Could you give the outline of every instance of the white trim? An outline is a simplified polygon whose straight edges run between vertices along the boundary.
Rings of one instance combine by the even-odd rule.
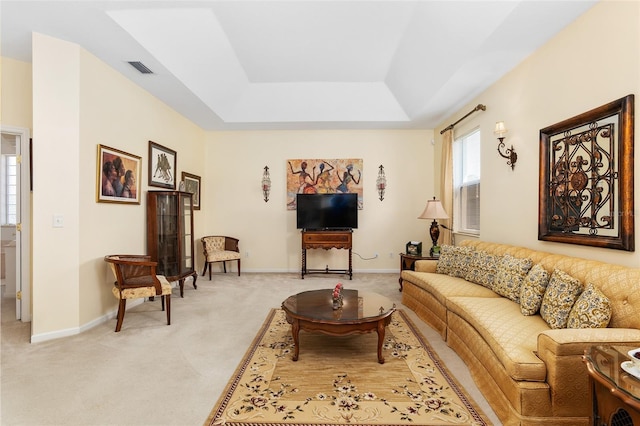
[[[47,341],[71,336],[79,334],[91,329],[101,324],[116,318],[117,314],[117,308],[79,327],[70,328],[62,330],[57,330],[53,332],[43,333],[31,336],[31,343],[39,343]],[[129,309],[144,303],[145,299],[132,299],[128,301],[126,310],[128,313]]]
[[[0,125],[0,133],[5,133],[20,136],[20,147],[19,152],[21,156],[20,177],[20,221],[22,228],[20,235],[20,251],[16,254],[16,258],[20,260],[20,268],[16,275],[16,279],[21,282],[16,282],[16,289],[20,289],[22,298],[20,302],[20,320],[23,322],[31,322],[31,230],[30,226],[31,220],[31,213],[30,168],[30,156],[29,152],[30,138],[30,131],[28,128]]]

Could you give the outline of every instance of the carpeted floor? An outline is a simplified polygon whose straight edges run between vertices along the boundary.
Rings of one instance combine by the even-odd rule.
[[[348,288],[356,288],[380,293],[390,298],[402,309],[401,294],[398,290],[398,274],[377,274],[355,273],[352,281],[337,275],[309,275],[302,281],[297,273],[244,273],[238,278],[235,268],[227,274],[216,273],[211,281],[199,276],[197,291],[187,282],[183,299],[175,289],[172,298],[172,324],[168,327],[159,300],[139,305],[126,313],[121,333],[114,333],[115,318],[75,336],[34,344],[29,343],[29,325],[12,320],[14,300],[4,298],[2,305],[0,393],[0,425],[202,425],[227,384],[271,309],[279,307],[285,298],[300,291],[334,287],[339,280]],[[437,334],[405,307],[406,313],[456,378],[468,392],[492,423],[500,424],[495,415],[475,386],[465,365]]]
[[[435,354],[402,310],[395,312],[387,329],[383,345],[384,365],[377,362],[377,333],[336,337],[313,333],[301,332],[300,343],[302,354],[296,363],[292,359],[294,345],[289,324],[282,309],[273,309],[269,315],[209,417],[205,425],[249,426],[256,425],[287,425],[291,426],[356,424],[361,425],[487,425],[486,420],[470,398]]]

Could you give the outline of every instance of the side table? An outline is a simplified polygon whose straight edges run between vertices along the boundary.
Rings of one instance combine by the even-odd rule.
[[[627,352],[634,347],[618,346],[594,346],[584,352],[583,360],[587,367],[593,406],[592,413],[592,424],[598,426],[605,425],[640,426],[640,380],[626,372],[620,366],[623,361],[629,360]]]
[[[404,253],[400,253],[400,274],[401,274],[403,270],[415,270],[415,262],[419,260],[437,260],[438,257],[427,256],[413,255]],[[399,291],[401,292],[403,288],[402,283],[402,278],[400,275],[399,281]]]
[[[315,273],[348,274],[350,281],[352,278],[352,249],[353,233],[352,229],[338,230],[308,230],[304,229],[301,233],[302,246],[301,279],[304,279],[305,274]],[[323,249],[328,250],[333,248],[338,249],[344,249],[348,250],[348,270],[329,269],[328,266],[324,269],[307,269],[307,249]]]

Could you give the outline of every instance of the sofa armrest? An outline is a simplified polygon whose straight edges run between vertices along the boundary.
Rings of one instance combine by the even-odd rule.
[[[437,260],[417,260],[414,264],[415,271],[418,272],[428,272],[435,273],[436,271]]]
[[[623,328],[599,328],[597,329],[560,329],[544,331],[538,337],[538,356],[545,364],[547,372],[547,383],[550,389],[555,415],[563,415],[570,412],[573,407],[584,405],[584,414],[589,416],[588,404],[583,403],[589,399],[588,375],[582,359],[585,350],[595,345],[621,345],[640,346],[640,330]]]
[[[585,350],[595,345],[619,345],[640,346],[640,330],[636,329],[620,328],[592,328],[590,329],[563,329],[549,330],[541,333],[538,337],[538,355],[542,360],[546,362],[545,357],[552,359],[559,356],[571,356],[573,355],[582,356]]]

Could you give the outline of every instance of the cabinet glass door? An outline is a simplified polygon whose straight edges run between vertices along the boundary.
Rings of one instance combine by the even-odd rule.
[[[181,206],[183,213],[182,217],[183,221],[182,225],[183,229],[183,247],[181,263],[183,272],[193,269],[192,238],[192,197],[188,195],[181,195],[180,198],[181,202]]]
[[[179,266],[177,257],[178,247],[178,219],[175,198],[168,195],[161,195],[157,197],[158,247],[158,269],[160,273],[166,276],[172,276],[179,274]]]

